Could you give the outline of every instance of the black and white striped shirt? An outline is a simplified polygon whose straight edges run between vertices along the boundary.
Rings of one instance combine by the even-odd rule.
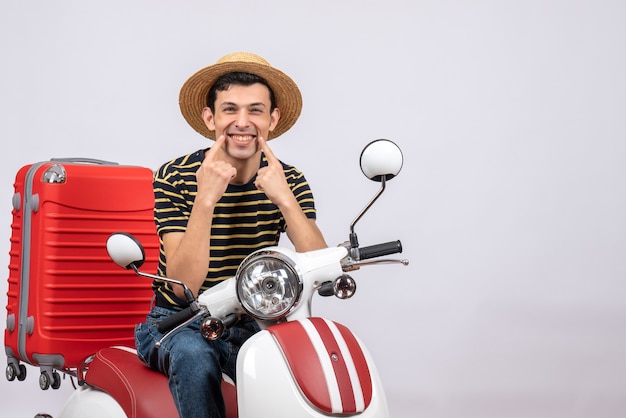
[[[270,201],[265,194],[255,187],[253,178],[249,183],[242,185],[230,185],[216,206],[211,229],[210,259],[206,279],[201,289],[203,291],[220,281],[234,276],[239,265],[247,255],[258,249],[278,244],[281,233],[285,231],[285,220],[277,206]],[[169,232],[185,232],[197,190],[196,172],[204,159],[204,149],[166,163],[157,170],[154,179],[155,208],[154,213],[157,232],[160,236]],[[313,195],[303,174],[297,169],[281,162],[288,183],[306,216],[315,219],[316,215]],[[179,308],[186,303],[176,297],[170,285],[161,281],[154,281],[153,285],[159,306]],[[158,275],[166,275],[166,260],[161,241]],[[261,154],[261,167],[268,166],[265,156]]]

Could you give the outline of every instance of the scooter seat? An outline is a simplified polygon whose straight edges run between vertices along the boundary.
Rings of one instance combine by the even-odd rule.
[[[98,351],[90,363],[85,378],[85,382],[106,392],[115,398],[129,418],[177,418],[178,414],[168,386],[168,380],[166,376],[148,367],[138,359],[135,350],[124,347],[108,347]],[[236,389],[232,382],[222,381],[222,390],[227,409],[227,418],[237,418]]]

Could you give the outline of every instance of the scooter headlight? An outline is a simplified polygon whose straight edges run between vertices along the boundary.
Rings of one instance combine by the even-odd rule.
[[[286,316],[299,300],[302,289],[302,281],[295,264],[289,257],[277,251],[263,250],[252,254],[243,261],[237,272],[237,294],[240,302],[245,310],[253,317],[264,320],[275,320]]]

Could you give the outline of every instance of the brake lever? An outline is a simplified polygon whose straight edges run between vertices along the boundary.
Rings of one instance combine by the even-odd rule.
[[[353,264],[354,267],[358,268],[361,266],[371,265],[378,264],[401,264],[404,266],[408,266],[409,264],[409,260],[407,259],[376,259],[378,260],[358,261]]]

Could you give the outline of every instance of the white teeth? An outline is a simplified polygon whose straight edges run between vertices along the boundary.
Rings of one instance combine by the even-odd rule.
[[[254,137],[250,135],[231,135],[231,139],[232,138],[237,141],[242,142],[248,142],[254,139]]]

